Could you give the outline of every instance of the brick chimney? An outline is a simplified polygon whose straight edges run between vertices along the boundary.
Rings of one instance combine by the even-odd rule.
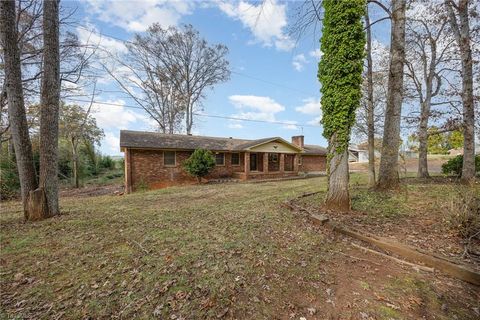
[[[304,146],[304,136],[302,135],[298,135],[300,136],[292,136],[291,141],[292,139],[292,144],[293,144],[301,148],[305,147]]]

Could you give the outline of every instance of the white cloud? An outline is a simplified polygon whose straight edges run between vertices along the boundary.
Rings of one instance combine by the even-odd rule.
[[[306,59],[304,54],[298,54],[293,57],[293,59],[292,64],[296,71],[302,71],[304,67],[305,64],[308,63],[307,59]]]
[[[319,49],[315,49],[317,50],[313,50],[309,52],[309,55],[312,57],[317,58],[315,59],[319,60],[322,58],[323,54],[323,52]]]
[[[107,131],[105,134],[104,141],[109,150],[113,153],[118,153],[119,151],[120,145],[120,141],[119,136],[111,132]]]
[[[316,117],[313,119],[307,122],[307,124],[312,125],[316,125],[320,126],[320,121],[322,120],[322,116],[321,115],[317,117]]]
[[[304,105],[296,107],[295,110],[301,113],[309,115],[320,115],[321,113],[321,107],[320,100],[318,99],[312,98],[308,98],[303,100]]]
[[[228,124],[228,128],[235,129],[242,129],[243,127],[244,126],[237,121],[233,120],[233,122],[231,122]]]
[[[239,111],[233,115],[234,117],[252,120],[257,120],[271,122],[277,121],[275,115],[280,112],[285,110],[285,107],[269,97],[262,96],[246,95],[233,95],[229,97],[230,101],[235,107]]]
[[[98,126],[104,129],[127,129],[133,124],[137,122],[142,122],[142,123],[150,126],[152,123],[149,118],[144,115],[129,109],[124,106],[125,102],[119,99],[120,100],[109,100],[105,101],[106,104],[98,103],[94,103],[92,107],[92,114],[96,119]]]
[[[290,130],[296,130],[300,128],[297,125],[298,122],[297,121],[285,120],[281,121],[288,124],[285,124],[287,125],[282,126],[282,128]]]
[[[164,28],[173,25],[177,25],[182,16],[190,14],[196,2],[191,1],[173,1],[157,0],[129,1],[107,0],[88,0],[89,8],[85,11],[91,12],[104,22],[110,23],[120,27],[128,31],[139,32],[145,31],[151,24],[156,22],[160,23]]]
[[[279,50],[288,51],[294,47],[294,42],[284,31],[287,24],[286,4],[279,4],[276,0],[264,1],[256,5],[242,0],[236,3],[224,1],[217,1],[218,8],[232,18],[241,21],[244,27],[250,29],[255,38],[255,42],[259,42],[268,47],[274,46]]]
[[[309,115],[315,116],[315,118],[307,122],[310,125],[320,125],[320,122],[322,118],[322,112],[321,108],[320,99],[310,98],[308,98],[303,100],[304,104],[295,108],[296,111],[304,114]]]
[[[88,28],[78,27],[77,26],[76,30],[79,40],[83,44],[92,46],[92,51],[95,50],[94,47],[99,46],[101,50],[96,50],[96,53],[100,56],[107,56],[108,54],[123,53],[127,51],[127,49],[123,42],[110,38],[106,37],[102,37],[99,31],[93,26],[88,26]],[[87,30],[90,29],[91,31]]]

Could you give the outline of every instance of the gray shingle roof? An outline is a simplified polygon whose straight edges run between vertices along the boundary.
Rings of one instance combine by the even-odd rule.
[[[274,140],[284,140],[279,137],[273,137],[254,140],[214,137],[174,134],[166,134],[155,132],[149,132],[125,130],[120,130],[120,148],[134,148],[157,149],[171,149],[192,150],[200,148],[217,151],[241,151],[260,144]],[[307,154],[326,154],[325,149],[319,146],[310,145],[304,147]],[[319,152],[323,149],[323,153]]]
[[[327,150],[324,148],[320,146],[316,145],[304,145],[304,154],[309,155],[325,155],[327,154]]]

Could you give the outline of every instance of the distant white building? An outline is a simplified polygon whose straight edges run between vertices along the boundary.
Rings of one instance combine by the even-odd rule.
[[[349,148],[349,162],[358,162],[362,163],[364,162],[368,162],[368,150],[364,150],[353,148]]]

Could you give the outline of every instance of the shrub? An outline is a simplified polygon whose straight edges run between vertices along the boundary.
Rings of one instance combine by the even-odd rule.
[[[15,161],[8,159],[0,159],[0,200],[5,200],[14,198],[18,196],[20,188],[20,183],[18,175],[16,168]]]
[[[109,169],[114,169],[115,167],[115,163],[113,159],[109,156],[102,156],[99,163],[100,168]]]
[[[442,173],[448,175],[453,174],[459,176],[461,176],[463,165],[463,155],[459,155],[455,157],[447,161],[447,162],[442,165]],[[475,172],[480,172],[480,155],[475,156]]]
[[[196,149],[193,153],[184,163],[184,167],[187,172],[191,175],[197,178],[199,183],[201,180],[201,178],[205,176],[211,171],[215,164],[215,160],[211,152],[203,149]]]
[[[471,191],[469,192],[464,192],[460,193],[452,201],[451,205],[448,209],[447,221],[450,227],[457,235],[463,239],[469,240],[476,237],[476,238],[480,239],[480,198]]]

